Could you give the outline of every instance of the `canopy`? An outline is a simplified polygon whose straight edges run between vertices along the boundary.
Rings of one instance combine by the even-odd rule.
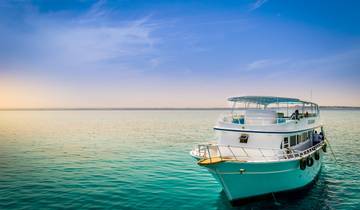
[[[263,105],[267,106],[268,105],[274,103],[306,103],[313,104],[315,103],[303,101],[296,98],[277,97],[271,96],[243,96],[241,97],[232,97],[227,100],[233,102],[247,103],[251,103]]]

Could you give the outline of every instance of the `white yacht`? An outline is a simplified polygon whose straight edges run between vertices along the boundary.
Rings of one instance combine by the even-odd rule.
[[[258,96],[244,96],[242,97],[234,97],[227,99],[234,104],[231,113],[221,117],[214,128],[217,138],[216,143],[209,143],[198,145],[189,153],[196,159],[199,166],[206,167],[221,185],[226,195],[230,201],[240,200],[249,198],[302,188],[313,182],[321,168],[323,155],[326,151],[326,142],[324,138],[324,131],[320,119],[320,114],[318,104],[293,98]]]

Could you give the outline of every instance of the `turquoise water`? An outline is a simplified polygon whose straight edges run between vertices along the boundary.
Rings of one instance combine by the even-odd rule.
[[[255,209],[286,209],[360,209],[360,111],[321,111],[328,137],[337,156],[338,165],[331,159],[329,151],[318,180],[310,190],[302,191],[289,197],[283,196],[278,198],[278,205],[272,200],[265,200],[236,207],[231,207],[219,185],[206,170],[197,166],[188,153],[195,144],[207,141],[213,137],[212,127],[221,112],[217,111],[0,111],[0,209],[52,209],[56,208],[111,209],[228,209],[234,208]]]

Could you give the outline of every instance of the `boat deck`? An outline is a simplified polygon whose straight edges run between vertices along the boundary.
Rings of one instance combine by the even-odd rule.
[[[206,165],[215,164],[227,161],[240,162],[272,162],[292,160],[296,159],[300,159],[307,156],[312,154],[323,147],[327,143],[324,141],[307,149],[302,151],[293,150],[289,149],[281,150],[270,149],[256,148],[249,148],[234,146],[215,145],[211,144],[207,145],[198,145],[198,148],[191,151],[191,155],[198,159],[199,159],[198,164],[201,165]]]

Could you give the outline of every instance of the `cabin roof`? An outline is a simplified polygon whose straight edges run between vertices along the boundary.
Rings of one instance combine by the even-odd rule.
[[[228,101],[234,102],[247,103],[251,103],[263,105],[267,106],[267,105],[275,103],[302,103],[313,104],[315,103],[299,100],[301,99],[293,98],[282,97],[268,96],[242,96],[240,97],[232,97],[228,98]]]

